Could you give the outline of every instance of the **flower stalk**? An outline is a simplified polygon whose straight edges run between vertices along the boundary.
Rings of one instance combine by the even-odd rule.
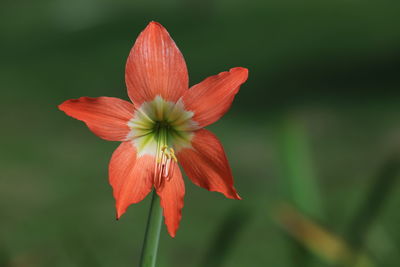
[[[140,261],[140,267],[154,267],[156,263],[160,232],[161,228],[162,218],[162,209],[159,202],[159,198],[157,195],[156,190],[153,190],[153,194],[150,207],[149,213],[143,245],[142,250]]]

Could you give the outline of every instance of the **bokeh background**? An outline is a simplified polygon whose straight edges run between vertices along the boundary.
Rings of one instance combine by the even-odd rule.
[[[118,142],[107,142],[96,137],[80,122],[68,117],[57,109],[57,105],[67,99],[83,96],[113,96],[127,99],[124,81],[124,65],[129,51],[138,34],[152,20],[162,23],[168,30],[185,56],[192,85],[207,77],[236,66],[247,67],[250,71],[249,80],[241,89],[231,109],[224,118],[209,128],[218,135],[224,145],[234,173],[236,187],[244,200],[233,201],[195,186],[186,179],[187,192],[181,225],[175,240],[169,237],[163,225],[157,266],[400,266],[400,188],[398,178],[400,142],[400,2],[341,0],[336,1],[186,0],[159,1],[149,0],[56,0],[20,1],[2,0],[0,4],[0,119],[0,266],[14,267],[43,266],[136,266],[139,259],[150,200],[131,206],[120,221],[115,221],[113,196],[107,178],[107,164]]]

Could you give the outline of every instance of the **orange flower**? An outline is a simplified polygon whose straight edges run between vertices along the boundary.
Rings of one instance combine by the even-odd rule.
[[[116,202],[117,219],[121,217],[129,205],[140,202],[154,187],[159,196],[169,234],[174,237],[179,225],[185,189],[180,169],[176,164],[179,162],[192,182],[211,191],[217,191],[232,199],[241,199],[234,188],[232,174],[222,146],[216,136],[202,128],[215,122],[226,113],[241,85],[248,79],[248,69],[238,67],[208,78],[188,89],[188,75],[184,58],[169,34],[163,26],[155,22],[151,22],[137,39],[127,59],[125,76],[128,94],[132,103],[114,97],[102,97],[94,98],[84,97],[68,100],[59,105],[59,109],[74,118],[83,121],[98,137],[112,141],[123,141],[113,153],[109,166],[109,179]]]

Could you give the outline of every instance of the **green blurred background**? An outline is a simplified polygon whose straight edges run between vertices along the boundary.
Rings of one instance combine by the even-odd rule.
[[[316,1],[175,0],[171,1],[77,0],[2,0],[0,4],[0,116],[1,120],[0,159],[0,266],[137,266],[141,249],[150,198],[130,208],[120,221],[115,220],[114,201],[107,177],[108,160],[119,143],[103,141],[92,134],[82,123],[68,117],[57,109],[57,105],[67,99],[83,96],[113,96],[127,99],[124,78],[125,59],[138,34],[153,19],[166,27],[185,56],[192,85],[207,77],[237,66],[247,67],[250,72],[249,80],[241,89],[231,109],[222,120],[208,128],[218,135],[224,145],[234,173],[236,187],[244,200],[233,201],[195,186],[186,179],[187,191],[181,226],[175,239],[170,238],[163,225],[157,266],[400,266],[400,188],[398,180],[400,137],[400,1],[358,1],[354,0]],[[329,230],[334,241],[322,236],[316,229]],[[337,242],[345,253],[332,249]]]

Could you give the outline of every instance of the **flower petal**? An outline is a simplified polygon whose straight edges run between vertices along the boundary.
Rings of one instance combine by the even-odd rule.
[[[100,97],[96,98],[84,97],[67,100],[57,107],[68,115],[76,119],[83,121],[90,129],[94,133],[101,138],[112,141],[125,141],[130,130],[127,124],[129,120],[133,117],[134,109],[134,105],[121,99],[110,97]]]
[[[116,201],[117,219],[119,219],[125,212],[128,206],[134,203],[137,203],[143,200],[152,189],[154,168],[154,157],[148,156],[144,156],[137,158],[137,154],[134,145],[130,142],[123,142],[113,153],[109,166],[109,181],[113,189],[113,194]]]
[[[239,67],[237,68],[233,68],[228,72],[223,72],[217,75],[209,77],[198,84],[195,85],[188,89],[183,97],[185,109],[194,112],[193,120],[199,123],[202,128],[213,123],[219,119],[227,112],[230,107],[235,95],[239,90],[241,85],[247,80],[248,74],[248,69]]]
[[[136,41],[129,55],[126,65],[125,78],[129,96],[133,103],[138,107],[144,102],[153,100],[159,94],[164,100],[175,102],[181,97],[188,88],[188,75],[185,61],[181,53],[165,28],[160,24],[152,21],[139,36]]]
[[[165,180],[160,188],[157,189],[157,193],[160,197],[160,203],[162,207],[166,225],[169,233],[171,237],[175,237],[176,232],[179,226],[181,218],[181,210],[184,204],[184,199],[185,189],[183,180],[181,172],[178,166],[176,164],[173,175],[169,180]]]
[[[214,134],[207,130],[203,129],[196,131],[192,141],[192,148],[185,148],[179,151],[177,155],[179,161],[183,167],[188,177],[197,185],[211,191],[217,191],[232,199],[241,199],[237,193],[233,185],[233,179],[230,167],[223,149],[222,145]]]

